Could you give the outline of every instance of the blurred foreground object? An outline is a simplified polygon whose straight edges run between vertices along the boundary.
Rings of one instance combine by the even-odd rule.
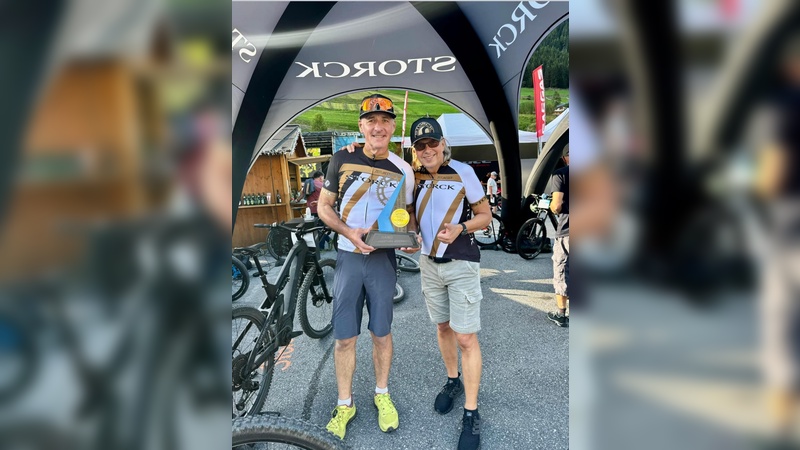
[[[225,388],[229,383],[229,364],[224,352],[229,338],[228,283],[222,258],[230,244],[230,147],[229,102],[224,90],[230,70],[226,55],[231,4],[220,2],[105,1],[75,0],[54,18],[48,40],[42,43],[40,72],[28,74],[37,92],[9,113],[28,122],[19,124],[20,144],[9,147],[16,156],[0,193],[3,209],[0,231],[0,330],[13,331],[20,340],[5,340],[12,360],[34,368],[15,394],[0,399],[0,448],[225,448],[230,436]],[[36,28],[37,19],[56,11],[35,2],[13,2],[2,21]],[[4,72],[15,77],[26,61],[4,53]],[[16,45],[27,36],[15,27],[7,28],[21,32],[2,41]],[[10,366],[0,364],[0,389]]]

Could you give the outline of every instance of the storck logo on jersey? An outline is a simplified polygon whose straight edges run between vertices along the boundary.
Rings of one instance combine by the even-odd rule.
[[[428,189],[432,188],[442,190],[453,190],[457,189],[451,184],[434,184],[431,182],[423,182],[418,185],[419,188],[424,189]]]
[[[378,186],[385,187],[395,188],[398,186],[398,182],[384,177],[381,177],[377,179],[374,179],[367,175],[359,174],[351,174],[346,177],[351,180],[355,180],[360,181],[364,183],[374,184]]]

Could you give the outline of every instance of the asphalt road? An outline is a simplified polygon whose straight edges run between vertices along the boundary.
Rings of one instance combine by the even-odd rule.
[[[482,449],[568,449],[569,395],[569,329],[557,327],[546,319],[545,312],[554,308],[551,254],[543,254],[528,262],[517,255],[488,250],[482,253],[481,270],[483,294],[481,318],[483,327],[479,334],[483,358],[483,372],[479,397],[479,409],[482,419]],[[376,411],[372,403],[375,383],[372,361],[372,345],[367,328],[366,311],[357,348],[357,364],[353,387],[358,416],[350,423],[345,440],[353,449],[456,449],[461,426],[462,408],[456,408],[444,417],[433,410],[434,398],[446,380],[446,373],[437,347],[435,327],[428,317],[421,290],[419,274],[402,272],[399,281],[407,293],[405,300],[396,305],[393,326],[394,354],[389,389],[400,416],[400,429],[386,435],[378,428]],[[337,395],[333,359],[333,335],[316,341],[303,335],[293,341],[291,350],[276,367],[274,380],[263,411],[276,411],[286,416],[303,418],[324,427],[336,402]],[[235,303],[259,305],[264,295],[257,279],[251,279],[251,285],[244,297]],[[462,396],[456,406],[464,406]],[[269,275],[276,276],[274,268]]]

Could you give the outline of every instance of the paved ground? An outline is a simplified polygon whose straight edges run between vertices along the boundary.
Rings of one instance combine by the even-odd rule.
[[[545,312],[555,306],[552,291],[552,264],[548,253],[529,261],[501,251],[483,251],[481,269],[484,298],[482,302],[482,330],[479,334],[484,360],[479,407],[483,419],[482,449],[568,449],[569,391],[569,329],[556,327],[545,318]],[[428,318],[421,291],[419,274],[402,273],[399,280],[406,292],[406,299],[396,306],[393,328],[395,350],[389,388],[400,415],[400,428],[389,435],[380,432],[372,399],[375,383],[371,359],[372,346],[365,319],[357,347],[357,367],[354,379],[354,399],[358,408],[358,416],[349,426],[346,442],[355,449],[453,449],[457,445],[462,410],[456,409],[444,417],[433,410],[433,399],[445,381],[445,373],[436,342],[435,328]],[[277,411],[286,416],[301,417],[322,426],[326,424],[337,397],[333,361],[333,340],[331,336],[316,341],[301,335],[292,343],[293,351],[283,357],[290,363],[277,365],[274,381],[264,411]],[[263,293],[252,281],[249,290],[236,304],[260,304]]]

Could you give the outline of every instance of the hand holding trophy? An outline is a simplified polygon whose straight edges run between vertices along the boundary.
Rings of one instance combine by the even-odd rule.
[[[394,192],[387,202],[386,206],[379,216],[377,221],[378,225],[378,230],[371,230],[366,236],[364,240],[366,244],[376,248],[418,248],[419,244],[415,232],[407,232],[407,226],[411,217],[406,210],[406,203],[404,195],[405,191],[404,187],[406,176],[404,173]]]

